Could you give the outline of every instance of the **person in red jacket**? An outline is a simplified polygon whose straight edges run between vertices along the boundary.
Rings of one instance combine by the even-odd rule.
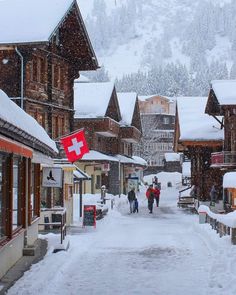
[[[154,192],[153,185],[150,185],[146,192],[146,196],[148,200],[148,205],[149,213],[152,213],[153,209],[154,197]]]
[[[155,186],[153,190],[154,194],[154,197],[156,201],[156,206],[159,207],[160,192],[160,188],[159,190],[158,186]]]

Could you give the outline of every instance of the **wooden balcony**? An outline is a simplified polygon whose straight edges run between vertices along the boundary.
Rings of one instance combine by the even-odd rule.
[[[129,143],[138,143],[140,141],[141,137],[141,132],[136,128],[132,126],[122,126],[121,128],[120,126],[121,138],[122,140]]]
[[[211,155],[211,167],[218,167],[216,168],[225,167],[236,167],[236,152],[232,151],[221,151],[223,152],[219,152],[213,153]]]
[[[75,128],[75,129],[84,128],[90,130],[90,132],[94,132],[102,136],[107,137],[118,137],[120,129],[120,127],[119,123],[112,119],[108,117],[103,117],[101,118],[76,118],[74,122]]]
[[[119,132],[120,128],[119,123],[107,117],[102,119],[96,119],[99,120],[96,125],[95,132],[100,135],[107,137],[118,137]]]

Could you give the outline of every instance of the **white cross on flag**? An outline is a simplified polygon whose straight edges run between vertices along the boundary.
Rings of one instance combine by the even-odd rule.
[[[83,157],[83,155],[89,152],[86,141],[84,132],[83,130],[79,130],[79,131],[68,136],[61,138],[61,142],[63,146],[69,162],[73,162],[72,163],[79,159]]]

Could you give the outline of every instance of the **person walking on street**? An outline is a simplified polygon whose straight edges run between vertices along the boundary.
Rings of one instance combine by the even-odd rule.
[[[134,208],[136,196],[134,188],[133,188],[129,191],[128,195],[128,199],[130,206],[130,213],[134,213]]]
[[[150,185],[146,192],[146,196],[148,200],[148,205],[149,213],[152,213],[153,211],[154,195],[153,185]]]
[[[139,207],[138,202],[138,200],[136,196],[134,203],[134,212],[133,210],[134,214],[136,211],[138,214],[139,209],[138,211],[138,205]]]
[[[157,185],[154,187],[153,193],[154,191],[154,197],[156,201],[156,206],[159,207],[160,192],[160,191]]]
[[[214,183],[211,188],[210,193],[211,204],[209,205],[214,205],[217,199],[218,192],[216,188],[216,184]]]

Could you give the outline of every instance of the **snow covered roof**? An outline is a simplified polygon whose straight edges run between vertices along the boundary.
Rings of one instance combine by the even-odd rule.
[[[75,168],[77,169],[73,171],[73,174],[76,179],[83,180],[89,180],[91,179],[91,175],[90,177],[89,175],[78,168]]]
[[[223,177],[223,188],[236,188],[236,172],[227,172],[229,173],[225,173]]]
[[[118,154],[114,156],[117,160],[124,164],[136,164],[135,160],[133,158],[127,157],[123,155]]]
[[[124,93],[118,92],[120,93],[117,93],[118,100],[121,113],[122,120],[120,121],[121,125],[129,125],[129,127],[132,123],[133,116],[136,102],[137,96],[138,95],[134,92]]]
[[[76,2],[72,0],[4,0],[0,0],[0,44],[10,44],[38,42],[46,42],[50,40],[52,35],[71,7]]]
[[[90,82],[89,78],[88,78],[85,76],[80,74],[80,77],[77,79],[73,81],[76,83],[85,83]]]
[[[165,153],[164,156],[165,156],[165,160],[168,162],[178,161],[179,163],[180,159],[180,154],[176,153]]]
[[[189,161],[187,162],[183,162],[182,167],[182,176],[185,177],[191,177],[191,162]]]
[[[132,156],[132,157],[136,163],[143,166],[147,166],[148,164],[146,160],[138,156]]]
[[[214,80],[211,82],[212,88],[215,94],[220,105],[236,105],[236,80]]]
[[[87,152],[80,160],[95,161],[109,161],[118,162],[118,161],[115,157],[111,156],[109,156],[100,152],[94,150],[90,150],[88,154]]]
[[[179,140],[202,141],[216,141],[223,140],[224,136],[224,133],[219,124],[214,118],[205,113],[205,109],[207,101],[207,97],[177,97],[177,103],[178,115],[180,131],[180,136]]]
[[[58,153],[58,151],[55,142],[50,138],[46,132],[43,127],[41,127],[35,119],[29,115],[12,101],[10,99],[0,88],[0,119],[7,122],[20,129],[31,136],[37,139],[42,143],[46,145],[52,149],[54,151]]]
[[[75,113],[74,118],[91,118],[104,117],[106,113],[111,96],[114,89],[114,82],[100,82],[98,83],[74,83],[74,103]]]

